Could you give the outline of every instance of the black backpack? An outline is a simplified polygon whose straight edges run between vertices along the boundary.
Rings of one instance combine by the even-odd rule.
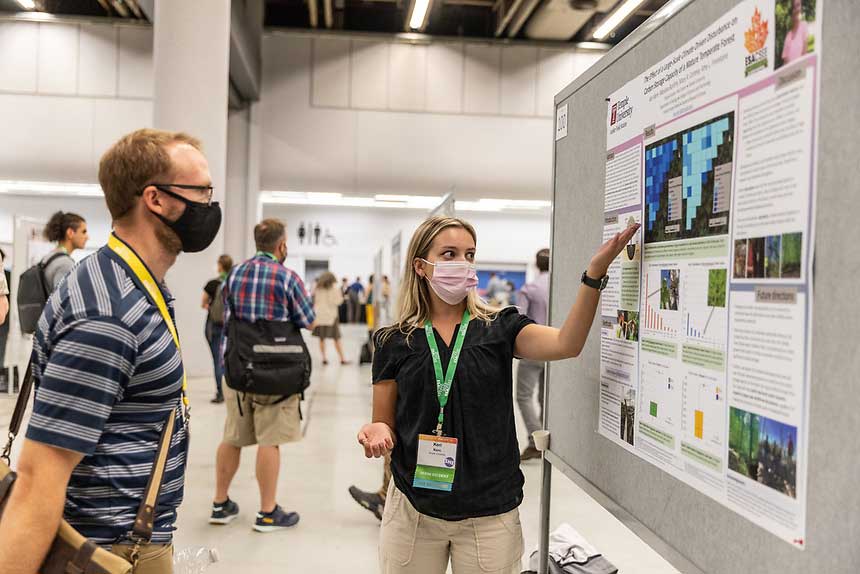
[[[310,385],[311,369],[311,358],[299,328],[291,322],[260,320],[253,323],[238,320],[234,318],[228,324],[228,340],[224,360],[225,366],[224,373],[228,387],[238,392],[287,397],[302,393]]]
[[[223,287],[224,283],[222,282],[217,285],[214,297],[212,299],[208,311],[208,317],[211,322],[216,325],[223,325],[224,305]]]
[[[55,259],[68,255],[59,251],[44,261],[40,261],[21,274],[18,285],[17,298],[18,315],[21,331],[29,335],[35,333],[40,318],[51,292],[45,276],[45,270]]]

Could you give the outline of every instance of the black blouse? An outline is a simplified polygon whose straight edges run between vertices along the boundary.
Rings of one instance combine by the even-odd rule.
[[[209,297],[210,302],[214,300],[217,291],[222,282],[219,278],[208,281],[204,287],[204,291]]]
[[[397,384],[395,431],[397,440],[392,456],[392,472],[396,487],[404,493],[416,509],[429,516],[452,521],[501,514],[516,508],[522,502],[524,478],[519,466],[519,453],[514,415],[512,363],[516,338],[524,327],[535,322],[512,308],[504,309],[490,324],[474,319],[470,322],[445,412],[443,435],[458,438],[457,463],[452,493],[412,487],[417,460],[419,434],[431,434],[436,426],[439,409],[433,365],[424,329],[416,329],[408,342],[405,335],[396,332],[382,345],[377,341],[373,364],[373,383],[394,379]],[[436,337],[443,365],[446,370],[452,351],[436,332]],[[460,329],[458,324],[452,339],[452,345]]]

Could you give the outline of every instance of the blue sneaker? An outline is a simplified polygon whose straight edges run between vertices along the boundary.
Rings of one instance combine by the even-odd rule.
[[[282,508],[276,505],[275,509],[270,513],[266,513],[258,512],[253,529],[258,532],[270,532],[287,529],[296,525],[299,521],[299,514],[295,512],[284,512]]]
[[[228,497],[226,501],[222,503],[213,503],[212,512],[210,516],[209,523],[214,524],[226,525],[233,521],[239,514],[239,506]]]

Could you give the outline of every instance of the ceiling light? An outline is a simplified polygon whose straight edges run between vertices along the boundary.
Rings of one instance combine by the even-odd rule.
[[[432,209],[438,205],[442,198],[438,196],[402,195],[378,194],[373,198],[380,202],[399,202],[409,207],[413,208]]]
[[[495,212],[504,210],[515,211],[537,211],[551,207],[551,202],[539,200],[511,200],[503,199],[483,198],[477,201],[455,201],[455,208],[458,210],[473,211],[493,211]]]
[[[414,0],[413,8],[409,23],[410,21],[409,27],[414,30],[419,30],[423,28],[425,19],[430,5],[430,0]]]
[[[425,201],[434,201],[438,202],[442,199],[441,196],[432,196],[396,194],[378,194],[373,197],[378,200],[389,201],[402,201],[406,202],[418,200]]]
[[[33,0],[17,0],[17,2],[20,6],[22,8],[26,10],[35,10],[36,8],[35,1]]]
[[[469,201],[459,200],[455,202],[455,211],[478,211],[485,212],[490,211],[494,212],[501,211],[502,207],[495,205],[487,204],[484,200],[474,201]]]
[[[267,204],[301,205],[316,206],[384,208],[386,209],[429,210],[437,207],[441,199],[439,196],[417,196],[401,194],[378,194],[372,197],[343,195],[338,193],[300,192],[280,191],[262,191],[261,202]],[[478,200],[456,200],[455,209],[465,211],[490,212],[510,211],[533,212],[545,210],[551,207],[551,202],[542,200],[525,200],[482,198]]]
[[[103,192],[98,184],[89,184],[57,182],[13,181],[0,181],[0,194],[29,195],[67,196],[90,197],[103,197]]]
[[[633,13],[646,0],[625,0],[622,4],[601,23],[593,34],[593,37],[598,40],[604,39],[611,33]]]
[[[580,50],[599,51],[605,52],[612,48],[612,45],[600,42],[595,42],[585,41],[574,44],[576,49]]]

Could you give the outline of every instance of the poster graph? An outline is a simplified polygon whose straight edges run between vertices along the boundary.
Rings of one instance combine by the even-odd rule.
[[[645,281],[645,312],[644,327],[647,332],[671,335],[678,334],[680,327],[680,316],[679,312],[680,288],[681,277],[679,269],[662,269],[658,267],[651,267],[646,274]]]
[[[702,237],[723,234],[728,232],[731,197],[732,165],[734,143],[734,111],[723,115],[665,138],[646,147],[645,156],[645,243]]]

